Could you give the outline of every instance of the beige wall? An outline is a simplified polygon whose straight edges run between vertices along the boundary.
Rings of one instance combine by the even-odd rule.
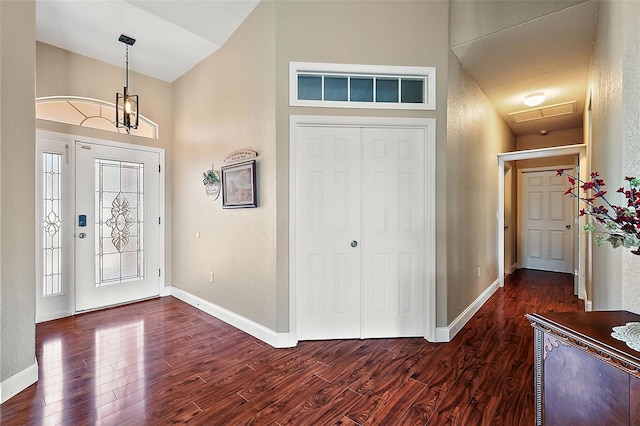
[[[293,114],[408,117],[436,117],[436,153],[438,166],[435,187],[437,202],[437,290],[438,304],[437,325],[446,325],[447,270],[446,265],[446,166],[446,91],[447,71],[448,3],[444,1],[417,2],[413,1],[390,1],[368,2],[353,1],[333,2],[313,1],[303,2],[284,1],[276,3],[277,53],[277,140],[278,206],[288,206],[289,116]],[[289,61],[387,65],[432,66],[437,67],[437,111],[408,111],[288,107],[288,67]],[[278,330],[285,330],[288,325],[288,209],[278,208]]]
[[[497,154],[515,150],[515,137],[485,96],[466,72],[455,55],[449,53],[449,75],[447,137],[447,203],[448,217],[447,226],[448,250],[447,254],[448,284],[448,322],[452,321],[492,284],[503,271],[497,271],[497,219],[498,201]],[[480,267],[480,278],[476,273]]]
[[[165,211],[165,278],[167,285],[171,284],[172,273],[170,260],[172,243],[171,224],[172,189],[172,99],[171,84],[129,71],[129,86],[133,93],[139,95],[141,103],[140,113],[157,124],[159,129],[158,139],[152,139],[58,123],[37,119],[36,128],[44,130],[165,149],[165,184],[166,188]],[[77,96],[97,99],[113,103],[117,92],[121,92],[124,81],[123,68],[108,64],[46,44],[38,42],[36,46],[36,97],[55,96]],[[131,60],[136,57],[133,49],[130,53]]]
[[[174,285],[279,332],[289,331],[288,196],[289,166],[289,115],[294,114],[431,117],[438,118],[438,154],[442,165],[445,157],[446,88],[448,12],[448,2],[357,2],[278,1],[261,3],[221,49],[174,83],[175,118],[174,235]],[[423,66],[436,66],[438,74],[437,111],[401,111],[293,108],[288,107],[288,74],[290,61]],[[259,151],[258,164],[259,209],[225,210],[204,195],[204,190],[195,183],[212,161],[219,165],[227,153],[240,147]],[[439,258],[439,272],[446,276],[444,253]],[[209,269],[214,271],[216,282],[212,285],[207,282]],[[438,198],[444,200],[444,184],[437,185]],[[445,219],[444,206],[440,206],[439,221]],[[445,179],[443,167],[438,170],[440,183]],[[443,230],[438,243],[446,244]],[[446,282],[438,278],[446,294]],[[193,237],[199,230],[201,238],[197,240]],[[446,311],[441,320],[446,323]]]
[[[515,271],[517,260],[517,237],[518,225],[517,216],[518,212],[517,205],[517,172],[514,161],[505,163],[504,185],[504,215],[505,219],[504,226],[504,251],[505,255],[504,262],[504,274],[509,274]]]
[[[261,2],[224,46],[176,81],[173,88],[175,133],[174,148],[173,285],[271,329],[276,329],[276,174],[275,89],[275,23],[273,2]],[[206,195],[201,176],[213,164],[218,171],[226,155],[238,149],[250,149],[258,152],[257,167],[258,208],[221,209],[221,197],[216,201]],[[209,271],[214,272],[214,284],[209,283]]]
[[[0,209],[0,382],[34,365],[35,359],[35,174],[35,106],[34,102],[35,86],[34,76],[35,62],[35,2],[0,1],[0,192],[1,196]]]
[[[640,2],[612,2],[604,1],[600,3],[598,25],[591,79],[593,129],[592,134],[591,160],[592,170],[598,172],[612,189],[622,185],[625,176],[640,176],[640,165],[639,161],[640,143],[638,139],[640,132],[640,87],[638,82],[640,62],[637,49],[640,41],[637,25],[640,19]],[[640,274],[640,259],[625,249],[613,249],[608,245],[593,248],[593,309],[626,309],[640,313],[640,295],[637,278]],[[622,204],[622,199],[612,194],[609,198],[616,204]]]
[[[583,144],[583,136],[584,138],[582,127],[549,132],[547,135],[543,136],[537,133],[524,135],[519,135],[516,139],[516,150],[519,151],[555,147],[578,144]]]
[[[619,153],[622,157],[622,170],[625,176],[633,176],[640,177],[640,59],[639,51],[640,43],[640,31],[638,31],[638,22],[640,22],[640,2],[625,2],[623,10],[623,18],[622,25],[624,30],[623,45],[624,50],[622,63],[623,75],[623,103],[624,107],[623,148]],[[629,251],[625,250],[622,255],[622,275],[621,286],[622,308],[640,314],[640,287],[639,283],[640,271],[640,256],[632,255]],[[622,204],[622,199],[618,198],[618,204]]]
[[[571,145],[582,144],[584,136],[582,127],[550,132],[545,137],[538,134],[521,135],[516,138],[516,150],[520,151]],[[517,169],[544,167],[553,167],[565,165],[572,165],[576,163],[576,156],[559,156],[555,157],[517,161]]]

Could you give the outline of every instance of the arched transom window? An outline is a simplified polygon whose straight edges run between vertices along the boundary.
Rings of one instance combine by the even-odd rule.
[[[54,96],[50,97],[42,97],[36,99],[36,118],[51,121],[109,131],[122,133],[126,133],[126,129],[116,127],[115,104],[95,99],[81,97],[59,96]],[[138,129],[131,129],[130,134],[143,137],[157,139],[158,135],[158,125],[140,114],[139,125]]]

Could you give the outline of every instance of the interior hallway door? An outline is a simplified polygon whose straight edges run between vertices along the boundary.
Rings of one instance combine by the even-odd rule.
[[[558,272],[573,273],[573,198],[565,194],[568,187],[566,177],[557,175],[554,169],[543,171],[524,171],[519,174],[522,211],[520,215],[521,255],[521,267],[526,268]]]
[[[75,233],[76,249],[76,311],[84,311],[156,296],[160,294],[160,230],[160,154],[156,152],[76,141]]]

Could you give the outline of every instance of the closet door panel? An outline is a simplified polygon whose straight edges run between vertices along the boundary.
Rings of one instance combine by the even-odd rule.
[[[361,147],[360,128],[310,126],[298,128],[295,171],[296,175],[295,197],[296,201],[295,233],[297,265],[296,269],[298,334],[300,340],[347,338],[357,338],[361,337],[360,246],[352,247],[351,242],[360,240],[361,213]]]
[[[420,129],[382,128],[366,128],[363,132],[363,210],[362,265],[363,283],[362,287],[363,305],[363,338],[423,336],[424,276],[424,206],[425,202],[424,173],[424,131]]]

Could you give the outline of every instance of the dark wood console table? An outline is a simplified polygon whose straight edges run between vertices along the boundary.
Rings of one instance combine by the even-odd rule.
[[[640,322],[640,316],[626,311],[595,311],[587,312],[531,314],[526,315],[534,329],[534,373],[536,408],[536,425],[640,425],[640,353],[628,347],[626,343],[611,337],[612,327],[625,325],[629,322]]]

